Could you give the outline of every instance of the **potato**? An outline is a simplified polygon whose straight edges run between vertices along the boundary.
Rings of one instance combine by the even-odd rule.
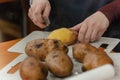
[[[47,54],[54,50],[60,50],[67,54],[68,50],[67,46],[62,42],[60,40],[46,39],[36,39],[34,40],[33,40],[27,43],[25,47],[25,51],[28,56],[29,56],[33,55],[37,57],[41,60],[44,61],[45,58]]]
[[[69,29],[67,28],[60,28],[58,29],[57,29],[53,31],[48,35],[48,39],[53,39],[60,40],[66,44],[66,45],[70,45],[76,42],[77,36],[77,32]]]
[[[96,52],[98,50],[93,46],[92,46],[88,43],[78,43],[74,45],[73,46],[73,51],[72,49],[73,53],[73,57],[78,61],[81,62],[83,62],[83,60],[86,54],[90,52]]]
[[[111,58],[107,55],[107,53],[102,50],[99,50],[99,49],[95,47],[90,44],[82,43],[78,43],[74,45],[73,48],[73,57],[78,61],[83,63],[82,70],[85,71],[93,69],[106,64],[112,64],[113,66],[113,62]]]
[[[46,78],[48,74],[48,70],[47,66],[43,63],[39,61],[40,60],[35,57],[31,56],[29,57],[28,57],[21,62],[19,70],[20,71],[20,75],[22,79],[23,80],[46,80]]]
[[[113,66],[113,62],[109,56],[104,52],[100,52],[94,53],[91,52],[87,54],[84,59],[83,62],[82,70],[85,71],[87,71],[101,66],[107,64],[112,64]]]
[[[57,51],[53,51],[47,55],[45,61],[48,66],[49,69],[51,73],[52,73],[56,76],[59,77],[65,77],[71,75],[73,68],[73,64],[69,56],[62,51],[56,50]]]

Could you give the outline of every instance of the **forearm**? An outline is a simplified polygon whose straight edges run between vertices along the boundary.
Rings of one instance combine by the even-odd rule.
[[[108,18],[109,22],[113,22],[112,21],[117,19],[120,18],[120,0],[114,0],[114,1],[103,7],[98,10],[100,11],[104,14],[106,14],[104,15]]]

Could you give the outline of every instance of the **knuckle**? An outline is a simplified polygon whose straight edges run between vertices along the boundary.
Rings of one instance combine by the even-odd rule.
[[[84,34],[84,30],[78,32],[80,33],[78,34],[83,35]]]
[[[37,12],[39,11],[36,11],[32,14],[36,15],[41,14]]]

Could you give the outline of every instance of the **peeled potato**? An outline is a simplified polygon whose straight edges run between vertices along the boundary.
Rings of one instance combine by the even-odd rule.
[[[46,65],[39,61],[40,60],[35,57],[31,56],[32,57],[26,57],[28,58],[24,59],[20,65],[19,71],[20,69],[20,75],[22,79],[23,80],[46,80],[46,78],[48,74],[48,67],[47,69]]]
[[[58,51],[54,51],[48,54],[46,57],[45,61],[48,66],[49,69],[51,73],[53,73],[55,76],[60,77],[64,77],[68,76],[72,74],[73,66],[73,64],[69,56],[62,51],[56,50]]]
[[[66,44],[66,45],[70,45],[74,43],[75,43],[77,37],[77,33],[76,32],[71,30],[67,28],[59,28],[61,29],[57,29],[53,31],[49,34],[48,39],[55,39],[60,40]]]

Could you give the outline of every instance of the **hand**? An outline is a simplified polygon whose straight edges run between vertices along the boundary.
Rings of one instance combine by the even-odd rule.
[[[48,20],[48,17],[50,13],[51,8],[50,4],[48,0],[33,0],[33,2],[29,10],[28,15],[35,25],[36,25],[41,28],[44,28],[50,24],[46,24],[44,23],[48,21],[45,20]]]
[[[100,39],[100,38],[107,29],[109,25],[109,22],[107,18],[102,12],[98,11],[97,12],[93,14],[87,18],[81,23],[71,28],[71,29],[75,30],[79,32],[78,35],[78,40],[81,42],[85,42],[86,43],[95,41]]]

